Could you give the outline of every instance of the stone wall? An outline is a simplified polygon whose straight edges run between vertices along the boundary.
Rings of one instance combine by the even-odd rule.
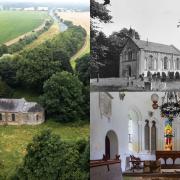
[[[25,124],[34,125],[43,123],[45,119],[44,114],[44,112],[40,112],[32,113],[33,112],[24,113],[18,112],[20,113],[8,112],[0,112],[2,115],[2,120],[0,120],[0,125],[5,125],[3,124],[12,125],[20,125]],[[14,115],[14,119],[13,121],[13,117]]]

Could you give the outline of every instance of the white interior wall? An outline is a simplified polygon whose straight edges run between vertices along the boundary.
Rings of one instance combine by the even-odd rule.
[[[160,110],[153,110],[152,107],[151,96],[154,92],[126,92],[125,96],[123,101],[119,99],[119,92],[113,92],[109,93],[113,96],[112,103],[112,114],[111,118],[101,117],[99,107],[99,92],[91,92],[90,96],[91,100],[90,106],[91,108],[91,114],[90,112],[91,119],[90,126],[91,130],[90,135],[90,160],[97,159],[102,159],[103,154],[105,154],[105,139],[106,135],[109,130],[113,130],[117,134],[118,142],[118,152],[120,155],[122,162],[122,169],[124,170],[126,165],[125,164],[126,158],[130,153],[128,147],[128,114],[131,112],[134,119],[134,128],[135,126],[134,135],[134,143],[137,144],[135,149],[134,154],[141,157],[143,159],[155,159],[155,155],[152,155],[151,153],[144,150],[144,132],[145,120],[148,119],[151,128],[152,120],[156,121],[157,133],[157,150],[163,150],[164,146],[164,120],[160,116]],[[180,120],[178,119],[173,122],[173,126],[175,127],[175,136],[174,140],[176,144],[174,147],[174,150],[180,150]],[[164,95],[164,92],[155,92],[161,97]],[[148,112],[153,111],[153,116],[149,118]],[[159,98],[158,104],[161,105],[161,98]]]

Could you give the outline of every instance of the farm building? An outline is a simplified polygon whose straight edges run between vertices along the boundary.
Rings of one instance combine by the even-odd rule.
[[[11,125],[21,125],[23,124],[34,125],[43,123],[45,119],[44,113],[44,109],[38,103],[34,102],[28,102],[23,98],[19,99],[0,99],[0,125],[6,124]]]

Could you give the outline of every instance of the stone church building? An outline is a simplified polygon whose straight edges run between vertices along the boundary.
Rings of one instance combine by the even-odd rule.
[[[167,45],[151,42],[140,40],[138,40],[134,38],[129,38],[126,43],[122,51],[120,56],[119,71],[119,76],[122,77],[137,77],[141,74],[144,74],[146,77],[148,70],[152,73],[157,72],[161,72],[159,73],[165,72],[166,74],[170,71],[171,72],[180,72],[180,50],[178,50],[175,46],[171,45]]]
[[[40,105],[35,102],[28,102],[23,98],[21,99],[0,99],[0,125],[5,125],[3,124],[12,125],[24,125],[22,124],[34,125],[43,123],[45,119],[44,113],[44,109]]]

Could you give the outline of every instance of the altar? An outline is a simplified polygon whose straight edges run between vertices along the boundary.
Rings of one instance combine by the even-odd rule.
[[[180,151],[156,151],[156,160],[160,159],[161,157],[164,161],[166,166],[168,164],[166,162],[168,158],[171,158],[173,160],[173,164],[172,165],[176,164],[175,163],[175,160],[178,158],[180,158]]]

